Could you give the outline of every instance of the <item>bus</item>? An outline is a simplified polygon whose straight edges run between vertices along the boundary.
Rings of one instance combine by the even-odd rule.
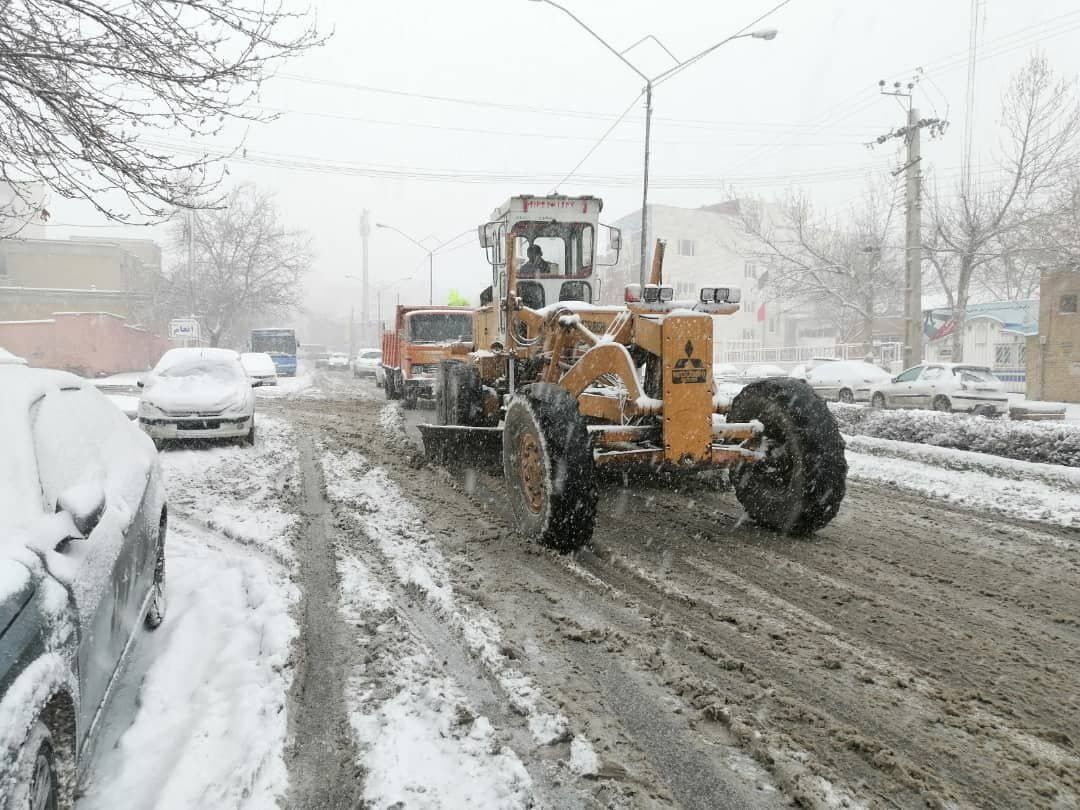
[[[286,328],[266,328],[252,330],[251,337],[251,352],[264,352],[272,357],[278,376],[295,376],[297,372],[297,351],[298,345],[294,330]]]

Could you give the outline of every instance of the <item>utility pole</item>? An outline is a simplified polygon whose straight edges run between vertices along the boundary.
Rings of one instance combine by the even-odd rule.
[[[893,172],[894,177],[905,172],[906,186],[905,272],[904,318],[905,322],[904,367],[909,368],[923,362],[922,306],[921,192],[922,188],[921,159],[921,130],[928,129],[932,137],[943,135],[948,125],[947,121],[937,118],[920,119],[918,111],[913,105],[912,98],[915,80],[902,87],[901,82],[894,82],[891,90],[885,90],[886,82],[881,80],[879,84],[881,94],[906,100],[907,118],[905,125],[878,137],[866,146],[881,145],[892,139],[903,139],[906,147],[906,164]]]
[[[906,181],[906,228],[905,251],[906,277],[905,316],[906,331],[905,350],[905,369],[923,362],[922,306],[921,195],[921,149],[918,110],[909,105],[908,118]]]
[[[369,285],[368,279],[369,265],[369,238],[371,230],[369,213],[368,209],[363,209],[360,222],[360,231],[362,243],[362,267],[361,276],[362,280],[361,299],[361,330],[364,340],[367,341],[370,328]]]
[[[639,283],[643,289],[648,280],[646,270],[648,242],[648,201],[650,152],[653,81],[648,79],[646,84],[645,133],[643,171],[642,216],[641,227],[640,262]]]

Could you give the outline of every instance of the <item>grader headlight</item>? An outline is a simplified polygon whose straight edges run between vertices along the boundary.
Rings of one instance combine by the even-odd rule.
[[[741,298],[741,292],[739,288],[729,287],[703,287],[700,292],[700,301],[704,304],[736,304],[740,302]]]

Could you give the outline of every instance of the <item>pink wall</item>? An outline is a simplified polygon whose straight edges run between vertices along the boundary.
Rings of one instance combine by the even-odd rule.
[[[166,340],[143,329],[128,326],[122,317],[105,313],[56,313],[49,320],[0,322],[0,347],[26,359],[31,366],[65,369],[87,377],[129,371],[140,371],[151,367],[170,346]]]

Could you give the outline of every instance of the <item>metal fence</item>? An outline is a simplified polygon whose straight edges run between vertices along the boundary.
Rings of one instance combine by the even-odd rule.
[[[717,354],[715,361],[737,365],[744,364],[766,363],[792,366],[808,362],[817,357],[847,360],[863,360],[868,353],[865,343],[818,346],[764,347],[758,341],[726,341]],[[871,350],[876,364],[892,367],[903,360],[903,344],[898,342],[876,343]]]

